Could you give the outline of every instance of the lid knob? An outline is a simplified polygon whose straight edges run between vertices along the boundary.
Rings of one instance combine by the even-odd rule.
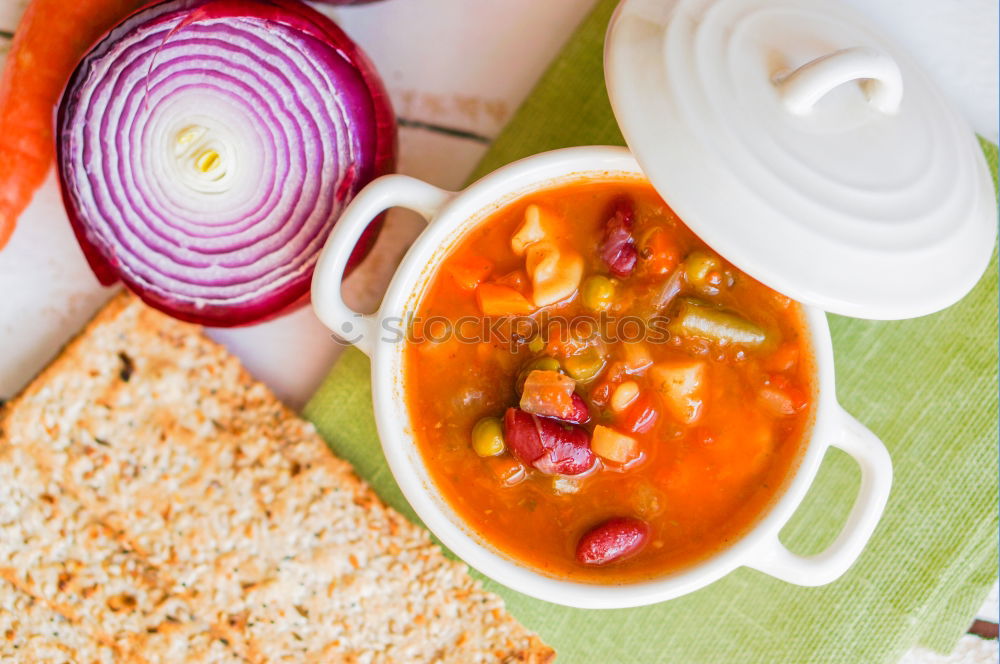
[[[884,113],[891,115],[898,112],[903,94],[902,76],[898,65],[887,53],[870,47],[855,47],[842,49],[817,58],[790,72],[776,74],[773,80],[788,111],[796,115],[804,115],[810,112],[823,96],[836,87],[854,80],[860,80],[861,89],[874,107]]]

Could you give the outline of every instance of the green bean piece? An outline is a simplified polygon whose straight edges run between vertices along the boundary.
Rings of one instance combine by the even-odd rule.
[[[700,337],[719,344],[739,344],[748,348],[761,347],[767,340],[767,335],[761,327],[735,314],[710,307],[696,300],[682,299],[675,317],[668,325],[668,332],[680,337]]]
[[[479,420],[473,428],[471,437],[473,449],[479,457],[497,456],[505,451],[506,447],[500,419],[495,417],[486,417]]]
[[[567,374],[576,380],[585,381],[590,379],[600,374],[604,367],[605,363],[605,358],[601,352],[595,347],[591,347],[578,354],[565,359],[563,364]]]
[[[612,305],[614,300],[616,288],[613,280],[602,275],[594,275],[586,279],[581,286],[581,300],[584,306],[594,312],[600,312],[607,311]]]
[[[562,367],[557,359],[550,356],[544,356],[533,359],[523,366],[518,375],[516,382],[516,391],[520,394],[523,390],[524,384],[528,375],[534,370],[561,371]]]

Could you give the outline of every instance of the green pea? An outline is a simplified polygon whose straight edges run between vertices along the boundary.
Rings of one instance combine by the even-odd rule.
[[[545,347],[545,341],[540,334],[535,336],[529,341],[528,346],[529,351],[533,353],[538,353],[542,351]]]
[[[486,417],[479,420],[472,429],[472,446],[477,455],[484,457],[496,456],[504,452],[506,448],[500,419],[495,417]]]
[[[567,374],[576,380],[585,381],[590,379],[600,374],[604,367],[605,363],[605,358],[597,348],[591,347],[576,355],[565,359],[563,364]]]
[[[721,263],[716,256],[700,251],[695,251],[686,257],[684,264],[685,272],[688,282],[693,286],[697,288],[710,287],[706,280],[709,273],[713,271],[721,269]]]
[[[559,371],[561,370],[560,362],[556,358],[549,356],[543,356],[532,361],[528,366],[529,370],[536,370]]]
[[[522,392],[527,377],[530,372],[536,370],[560,371],[562,367],[557,359],[549,356],[543,356],[530,361],[521,369],[516,382],[516,389],[518,393]]]
[[[610,278],[600,275],[594,275],[586,279],[581,286],[581,300],[584,306],[589,309],[596,312],[607,311],[613,303],[615,295],[615,282]]]

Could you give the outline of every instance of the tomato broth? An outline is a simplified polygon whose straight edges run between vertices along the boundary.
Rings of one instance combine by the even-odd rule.
[[[655,578],[689,566],[723,549],[751,528],[783,489],[800,456],[813,413],[815,372],[801,306],[737,270],[692,233],[644,180],[581,181],[530,194],[493,213],[462,238],[440,264],[421,298],[406,344],[404,378],[413,435],[435,485],[468,526],[503,554],[552,577],[607,584]]]

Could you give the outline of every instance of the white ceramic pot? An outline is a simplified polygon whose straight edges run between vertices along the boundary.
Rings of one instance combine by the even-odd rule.
[[[631,152],[616,147],[581,147],[542,153],[502,167],[459,193],[447,192],[405,175],[382,176],[359,193],[335,226],[314,273],[312,301],[319,318],[335,333],[371,356],[374,409],[385,458],[403,493],[425,524],[443,543],[474,568],[512,589],[546,601],[582,608],[614,608],[644,605],[671,599],[696,590],[744,565],[798,585],[816,586],[830,582],[842,575],[856,560],[876,527],[889,495],[892,473],[890,457],[880,440],[839,406],[836,398],[832,346],[824,311],[806,306],[806,319],[817,368],[818,402],[814,423],[806,438],[801,462],[782,494],[747,534],[724,550],[694,566],[654,580],[622,585],[594,585],[556,579],[540,574],[493,548],[452,510],[434,484],[414,440],[404,390],[404,343],[394,330],[417,309],[421,297],[441,261],[465,234],[497,209],[526,194],[558,184],[593,178],[644,178]],[[410,208],[427,218],[428,226],[407,253],[392,280],[377,314],[361,316],[345,305],[341,295],[342,272],[360,234],[375,216],[392,207]],[[779,533],[803,500],[830,445],[850,454],[860,467],[862,480],[854,506],[837,539],[822,553],[808,557],[797,556],[779,543]]]

